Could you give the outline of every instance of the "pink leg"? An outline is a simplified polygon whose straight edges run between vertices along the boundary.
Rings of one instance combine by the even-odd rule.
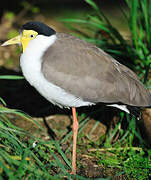
[[[74,107],[72,107],[73,122],[73,145],[72,160],[72,170],[71,174],[76,174],[76,152],[77,138],[79,124],[76,113],[76,108]]]

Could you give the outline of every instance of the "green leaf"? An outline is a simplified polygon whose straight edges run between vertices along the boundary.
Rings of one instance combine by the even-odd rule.
[[[23,76],[9,75],[0,75],[0,79],[4,79],[13,80],[17,80],[24,79],[24,77]]]
[[[4,100],[0,97],[0,100],[5,107],[7,105]]]
[[[93,9],[99,12],[100,9],[98,7],[95,3],[94,1],[90,0],[85,0]]]
[[[130,23],[131,27],[130,25],[131,29],[133,43],[136,48],[137,49],[138,49],[137,38],[138,37],[137,32],[137,20],[138,10],[137,12],[138,8],[138,0],[132,0],[131,3],[131,19]]]

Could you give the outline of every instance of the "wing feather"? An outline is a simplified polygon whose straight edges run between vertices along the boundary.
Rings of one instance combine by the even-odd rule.
[[[135,73],[125,66],[121,64],[114,59],[103,51],[95,46],[72,36],[61,33],[57,33],[57,39],[55,43],[46,51],[43,57],[42,71],[46,79],[52,83],[62,88],[66,91],[74,95],[83,99],[83,100],[95,103],[100,102],[111,103],[120,102],[131,105],[136,106],[151,106],[151,96],[149,92],[143,85],[139,80]]]

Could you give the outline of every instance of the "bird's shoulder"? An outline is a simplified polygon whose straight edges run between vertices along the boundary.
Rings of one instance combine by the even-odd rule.
[[[56,33],[57,40],[54,44],[54,46],[62,46],[62,48],[68,48],[66,49],[70,48],[70,51],[76,51],[77,54],[79,54],[86,51],[86,53],[94,56],[95,55],[103,57],[112,58],[109,54],[105,53],[102,49],[98,48],[95,44],[90,43],[83,39],[81,39],[77,37],[73,36],[69,34],[63,33]]]
[[[54,68],[59,71],[64,71],[64,73],[69,70],[68,69],[72,68],[73,69],[72,73],[79,73],[77,70],[80,65],[81,67],[79,70],[83,71],[84,74],[86,69],[87,73],[92,68],[97,70],[98,68],[98,72],[101,72],[101,68],[104,71],[111,67],[111,64],[116,65],[117,61],[112,58],[111,56],[104,52],[104,51],[93,44],[89,43],[84,40],[83,40],[71,35],[63,33],[56,33],[56,40],[45,52],[42,58],[44,59],[43,63],[43,67],[46,66],[50,66],[51,68],[55,67]]]

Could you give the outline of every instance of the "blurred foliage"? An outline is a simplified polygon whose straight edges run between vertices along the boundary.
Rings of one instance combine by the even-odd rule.
[[[7,37],[9,39],[10,39],[18,35],[18,31],[13,29],[12,30],[8,32]]]
[[[12,13],[17,14],[26,9],[30,9],[31,12],[32,10],[32,13],[36,13],[39,12],[39,9],[37,5],[37,1],[33,0],[32,1],[26,0],[14,0],[12,1],[7,0],[3,1],[3,6],[0,7],[0,16],[2,16],[6,11],[10,12],[14,12]]]
[[[6,20],[10,20],[14,19],[15,15],[13,12],[8,11],[5,15]]]
[[[30,11],[35,14],[40,12],[40,11],[39,7],[35,6],[33,3],[25,1],[24,1],[20,4],[24,7],[22,8],[25,9],[29,11]]]

